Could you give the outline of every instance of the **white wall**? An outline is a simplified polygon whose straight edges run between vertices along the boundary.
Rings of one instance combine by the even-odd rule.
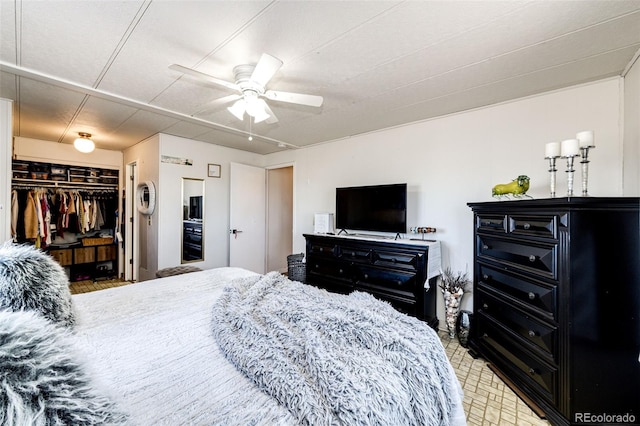
[[[205,269],[228,266],[229,240],[229,163],[234,162],[257,166],[264,160],[261,155],[169,135],[161,134],[159,138],[160,156],[192,159],[192,165],[182,165],[163,162],[159,162],[158,207],[159,212],[157,218],[159,228],[157,265],[158,269],[180,265],[181,261],[182,208],[181,191],[182,177],[204,179],[205,194],[204,199],[205,218],[203,223],[204,241],[204,261],[190,263]],[[221,165],[221,178],[208,177],[207,169],[208,163]]]
[[[69,165],[80,165],[86,167],[95,167],[102,168],[117,169],[122,172],[123,153],[119,151],[96,149],[90,153],[82,153],[76,150],[72,144],[65,144],[56,142],[20,137],[15,137],[13,151],[14,158],[29,161],[37,161]],[[122,173],[120,173],[119,181],[122,182]]]
[[[407,182],[409,189],[408,226],[433,226],[439,231],[433,236],[443,243],[443,264],[472,275],[473,247],[472,213],[465,203],[492,200],[491,189],[496,183],[507,183],[522,173],[532,178],[529,194],[535,198],[549,197],[548,163],[544,159],[545,143],[574,137],[579,130],[595,130],[597,148],[591,152],[589,193],[595,196],[622,196],[622,141],[620,107],[622,78],[611,78],[606,80],[493,106],[298,150],[267,155],[265,159],[267,165],[293,161],[296,167],[294,252],[304,251],[303,233],[312,233],[314,212],[335,212],[335,188],[341,186]],[[558,195],[566,194],[565,162],[558,164]],[[579,191],[580,171],[575,174]]]
[[[625,196],[640,196],[640,60],[636,57],[636,62],[627,73],[624,80],[624,149],[623,153],[624,159],[624,185],[623,190]]]

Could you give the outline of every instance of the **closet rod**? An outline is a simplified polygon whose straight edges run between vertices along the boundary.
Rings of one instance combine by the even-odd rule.
[[[119,186],[112,184],[104,184],[80,182],[46,182],[28,179],[12,179],[12,187],[32,188],[49,188],[64,189],[87,190],[87,191],[94,190],[102,190],[117,191]]]

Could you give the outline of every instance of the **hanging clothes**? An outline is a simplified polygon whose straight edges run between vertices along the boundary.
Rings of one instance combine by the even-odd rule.
[[[116,191],[91,191],[51,189],[40,188],[32,189],[18,189],[12,189],[11,200],[11,235],[13,240],[17,242],[24,242],[29,241],[43,248],[51,244],[56,236],[63,237],[66,233],[85,234],[105,229],[109,229],[115,234],[114,226],[118,200]]]
[[[27,198],[26,203],[24,214],[25,232],[25,238],[29,240],[35,240],[38,236],[38,219],[37,214],[36,203],[33,196],[33,194],[30,190],[27,194]]]

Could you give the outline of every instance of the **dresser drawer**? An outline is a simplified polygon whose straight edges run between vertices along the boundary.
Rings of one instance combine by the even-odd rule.
[[[409,315],[416,316],[420,315],[417,302],[415,299],[409,298],[405,298],[398,295],[393,294],[376,292],[375,290],[367,290],[366,292],[377,298],[377,299],[385,301],[389,303],[397,310],[401,312]]]
[[[512,338],[504,329],[489,318],[479,313],[477,324],[477,331],[480,341],[480,345],[487,351],[490,356],[489,360],[493,362],[502,370],[506,368],[514,374],[507,375],[515,381],[515,375],[522,383],[552,404],[557,404],[557,390],[558,372],[556,367],[541,360]]]
[[[373,254],[373,263],[382,267],[398,268],[413,271],[417,271],[417,267],[423,256],[415,253],[409,253],[398,251],[390,251],[376,250]]]
[[[365,263],[371,263],[372,255],[372,251],[365,248],[357,247],[341,246],[337,246],[337,254],[344,260],[352,262]]]
[[[556,350],[557,329],[554,325],[545,323],[537,319],[533,316],[527,313],[480,289],[476,295],[479,306],[479,311],[493,319],[507,329],[539,348],[543,356],[548,358],[552,362],[557,362],[557,348]]]
[[[354,266],[355,283],[356,287],[361,287],[367,290],[375,290],[376,292],[400,296],[403,298],[415,299],[415,293],[417,285],[416,280],[416,275],[412,273],[372,267],[362,267]]]
[[[553,244],[538,243],[530,241],[517,242],[511,240],[488,237],[482,235],[478,235],[478,257],[481,259],[488,259],[513,266],[544,277],[555,279],[557,278],[557,245]]]
[[[478,287],[482,289],[490,289],[504,294],[509,298],[516,301],[516,303],[525,308],[536,312],[545,317],[552,320],[557,320],[557,286],[547,284],[539,283],[507,273],[503,272],[479,263],[477,267],[479,272],[478,283]]]
[[[557,239],[557,219],[555,215],[509,215],[509,232],[515,235],[536,236]]]
[[[476,217],[476,227],[478,231],[493,233],[499,233],[504,234],[506,231],[506,215],[501,215],[479,214]]]
[[[330,258],[336,258],[339,254],[339,248],[335,244],[320,242],[315,242],[315,241],[311,244],[309,244],[307,256],[313,255],[321,257]]]
[[[347,281],[351,281],[352,271],[350,266],[341,263],[329,261],[323,259],[319,259],[310,256],[307,260],[307,272],[313,274],[317,274],[339,280]]]
[[[350,268],[339,263],[320,258],[310,256],[307,260],[306,267],[307,281],[322,288],[335,292],[344,293],[349,293],[354,290],[353,281],[350,276],[352,272]]]

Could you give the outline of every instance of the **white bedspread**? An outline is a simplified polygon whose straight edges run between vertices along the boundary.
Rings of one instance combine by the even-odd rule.
[[[81,294],[73,296],[78,321],[76,329],[79,345],[86,355],[91,371],[105,387],[112,390],[124,410],[130,414],[135,425],[192,425],[229,424],[230,418],[237,425],[258,424],[296,424],[294,418],[272,398],[261,391],[230,364],[220,352],[211,332],[212,306],[229,280],[256,274],[237,268],[221,268],[183,275],[174,276],[91,293]],[[460,404],[453,424],[464,424],[464,415]],[[450,388],[455,392],[457,383]]]

